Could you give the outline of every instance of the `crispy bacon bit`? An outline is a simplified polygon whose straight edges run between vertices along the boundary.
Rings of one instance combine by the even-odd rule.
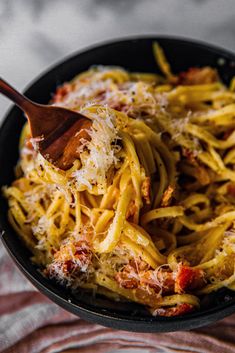
[[[71,84],[67,83],[63,84],[63,85],[58,87],[54,96],[53,97],[52,101],[53,103],[57,103],[62,102],[66,95],[72,91],[72,87]]]
[[[80,259],[79,260],[82,265],[87,265],[91,262],[92,254],[91,250],[90,249],[86,243],[80,241],[75,244],[76,251],[75,251],[74,255],[76,259]]]
[[[151,270],[147,264],[142,261],[138,264],[138,260],[136,261],[133,260],[123,267],[123,269],[116,274],[115,278],[121,287],[128,289],[135,289],[135,293],[143,304],[153,307],[159,297],[176,293],[183,294],[181,293],[189,292],[196,289],[200,289],[205,283],[204,273],[202,270],[193,268],[180,264],[177,272],[172,272],[167,266],[160,266],[155,270]],[[157,309],[153,312],[157,315],[170,316],[180,315],[192,310],[194,306],[187,304],[179,305],[175,307],[164,309]]]
[[[152,314],[154,315],[152,316],[162,316],[169,317],[183,315],[191,312],[194,310],[194,306],[190,304],[186,303],[182,303],[184,304],[180,304],[174,307],[164,308],[159,308],[154,310]]]
[[[128,289],[133,289],[138,287],[139,283],[138,275],[135,268],[129,264],[125,266],[122,271],[118,272],[115,276],[116,281],[118,282],[121,287]]]
[[[115,278],[121,287],[127,288],[131,289],[136,288],[140,285],[140,277],[141,273],[147,273],[145,272],[149,270],[149,265],[145,262],[137,258],[133,258],[133,259],[129,261],[129,264],[125,265],[122,270],[117,273],[115,277]]]
[[[149,287],[154,289],[157,293],[161,292],[162,295],[166,294],[173,293],[174,289],[175,279],[174,281],[173,273],[166,270],[167,269],[160,268],[160,270],[158,269],[154,271],[151,270],[140,274],[140,285],[144,287],[149,286]]]
[[[128,275],[125,273],[117,273],[115,277],[115,278],[121,287],[128,289],[133,289],[138,287],[138,281],[136,279],[132,278],[128,278]]]
[[[219,80],[217,71],[216,70],[211,68],[212,67],[207,67],[199,68],[193,67],[191,68],[190,68],[185,72],[180,73],[179,77],[178,84],[183,85],[191,85],[210,84],[216,82]]]
[[[151,181],[150,177],[146,177],[143,182],[141,186],[141,193],[144,199],[148,205],[151,203],[150,196],[150,191]]]
[[[115,278],[121,287],[130,289],[139,288],[144,292],[148,293],[150,288],[154,290],[153,293],[169,294],[174,292],[174,287],[175,283],[174,274],[168,269],[161,267],[155,270],[150,270],[149,265],[144,262],[144,261],[135,260],[131,261],[120,271],[116,274]]]
[[[195,289],[201,288],[205,283],[204,272],[200,269],[191,268],[183,265],[179,265],[179,268],[176,276],[175,283],[175,292],[178,293],[183,293],[194,290]]]
[[[133,259],[129,261],[129,265],[131,266],[135,269],[136,273],[139,273],[141,271],[145,271],[149,270],[150,266],[144,261],[140,260],[142,259],[137,258],[133,258]]]
[[[235,183],[232,183],[232,182],[228,184],[227,189],[227,193],[231,196],[235,197]]]
[[[77,272],[85,272],[91,263],[92,259],[92,253],[90,247],[86,241],[79,241],[75,242],[69,242],[61,246],[60,250],[55,253],[53,262],[48,266],[46,273],[49,277],[53,277],[58,275],[67,277],[76,271]]]
[[[170,203],[174,190],[174,188],[173,187],[169,185],[165,191],[164,191],[161,202],[161,206],[164,207],[168,206]]]
[[[90,258],[91,256],[91,251],[89,246],[87,242],[82,240],[81,241],[73,242],[75,243],[69,242],[68,244],[62,245],[59,251],[54,255],[55,260],[61,260],[63,261],[67,259],[71,259],[71,255],[74,259],[78,259],[82,262],[86,262],[88,257]]]
[[[69,260],[61,264],[61,269],[63,273],[63,274],[67,276],[68,275],[72,272],[74,271],[75,265],[71,260]]]

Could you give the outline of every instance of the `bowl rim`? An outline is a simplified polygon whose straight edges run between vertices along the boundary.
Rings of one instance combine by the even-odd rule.
[[[107,313],[99,308],[90,308],[86,303],[73,303],[71,299],[57,293],[53,284],[45,284],[37,278],[31,269],[26,268],[23,262],[17,256],[17,251],[10,245],[6,233],[0,219],[0,232],[3,243],[8,252],[16,264],[33,285],[52,300],[67,310],[88,320],[102,324],[102,325],[125,330],[139,332],[167,332],[182,329],[187,330],[198,327],[203,326],[205,319],[206,323],[215,321],[235,312],[235,298],[209,309],[192,313],[191,314],[177,317],[137,317],[133,316],[123,317],[126,315],[113,313]],[[177,43],[178,42],[188,45],[192,45],[197,48],[206,50],[215,54],[220,57],[235,61],[235,53],[215,45],[198,40],[184,37],[167,35],[147,34],[143,35],[125,36],[120,38],[116,38],[91,45],[74,52],[53,63],[49,67],[34,78],[22,91],[27,95],[28,91],[42,79],[54,70],[57,71],[60,67],[79,56],[97,50],[104,50],[108,47],[118,44],[150,40],[165,40]],[[11,106],[5,113],[0,129],[0,148],[5,125],[7,124],[9,117],[15,110],[15,106]],[[142,326],[146,324],[146,329]],[[201,322],[199,325],[198,320]]]

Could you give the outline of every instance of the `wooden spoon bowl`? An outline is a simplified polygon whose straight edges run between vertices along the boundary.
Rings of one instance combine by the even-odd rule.
[[[32,137],[35,138],[37,150],[41,153],[43,157],[60,169],[66,170],[71,167],[75,159],[79,158],[79,147],[81,144],[81,138],[89,140],[89,135],[87,131],[92,125],[92,121],[80,113],[63,108],[50,105],[37,104],[18,92],[4,80],[0,78],[0,92],[11,100],[24,111],[29,122]]]

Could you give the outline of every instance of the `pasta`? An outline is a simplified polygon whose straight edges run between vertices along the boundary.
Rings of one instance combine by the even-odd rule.
[[[9,221],[33,254],[32,259],[48,277],[76,291],[83,288],[116,300],[130,300],[146,306],[153,315],[172,316],[185,314],[199,308],[202,296],[224,287],[235,290],[235,106],[234,78],[229,88],[222,83],[216,70],[210,67],[192,68],[177,75],[173,74],[162,49],[154,42],[154,54],[163,75],[151,73],[131,73],[119,67],[93,67],[57,89],[52,103],[80,112],[88,117],[92,123],[91,128],[87,130],[87,138],[82,138],[78,151],[80,156],[68,170],[61,170],[43,158],[34,147],[37,141],[31,138],[28,123],[24,126],[20,139],[20,158],[16,168],[16,180],[3,190],[9,204]]]

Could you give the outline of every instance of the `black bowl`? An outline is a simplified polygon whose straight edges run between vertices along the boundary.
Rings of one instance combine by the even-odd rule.
[[[36,267],[30,262],[30,254],[8,222],[7,217],[7,201],[0,195],[0,227],[2,231],[2,240],[9,253],[24,274],[42,293],[61,306],[74,314],[102,325],[124,330],[140,332],[150,332],[187,330],[209,324],[235,312],[235,294],[227,290],[222,290],[204,299],[202,307],[200,311],[177,318],[151,317],[143,307],[132,303],[115,303],[106,298],[91,296],[81,290],[76,296],[68,290],[59,286],[43,277]],[[224,82],[228,83],[235,73],[235,55],[227,51],[209,45],[187,40],[168,37],[156,37],[132,38],[108,43],[77,53],[54,67],[34,81],[25,93],[28,97],[40,103],[47,103],[58,85],[73,78],[77,74],[87,69],[92,65],[97,64],[122,66],[130,71],[156,72],[157,68],[152,53],[152,43],[156,39],[163,48],[172,66],[174,72],[180,72],[190,67],[210,65],[217,68]],[[14,167],[18,158],[18,146],[20,131],[26,119],[18,108],[14,106],[7,115],[0,131],[0,186],[8,185],[14,180]]]

